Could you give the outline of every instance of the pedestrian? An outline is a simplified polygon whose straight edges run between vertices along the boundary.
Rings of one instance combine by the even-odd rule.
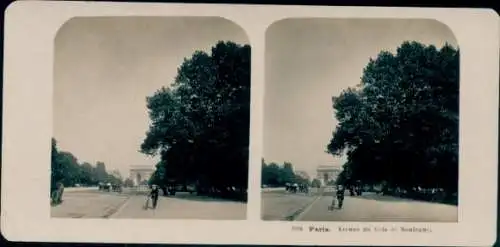
[[[338,185],[337,188],[336,195],[338,202],[338,208],[341,209],[342,207],[345,193],[345,189],[342,185]]]
[[[64,190],[64,186],[62,182],[58,182],[57,184],[56,182],[56,187],[52,194],[51,198],[52,202],[53,205],[57,205],[62,203],[62,198]]]
[[[151,200],[152,198],[152,204],[154,210],[156,208],[159,195],[159,187],[157,185],[153,184],[152,187],[150,194]]]

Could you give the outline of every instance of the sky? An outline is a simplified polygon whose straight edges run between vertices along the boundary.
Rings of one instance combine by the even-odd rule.
[[[59,149],[73,153],[80,162],[88,162],[95,165],[98,160],[104,162],[108,171],[117,170],[125,177],[129,177],[129,168],[133,165],[154,165],[158,159],[149,157],[138,152],[150,124],[146,106],[146,98],[162,87],[170,85],[177,73],[177,69],[185,57],[190,57],[195,50],[208,50],[219,40],[232,41],[241,44],[248,44],[248,39],[243,29],[231,22],[221,18],[191,17],[87,17],[73,19],[63,25],[55,38],[54,85],[54,119],[53,134],[57,141]]]
[[[347,157],[334,157],[324,152],[337,123],[332,106],[332,96],[337,96],[345,89],[359,85],[363,69],[371,58],[375,58],[382,50],[394,52],[405,41],[416,41],[429,45],[434,45],[439,48],[448,43],[456,47],[457,43],[451,30],[445,25],[434,20],[376,19],[290,19],[277,22],[268,28],[266,35],[264,122],[264,149],[263,158],[268,162],[291,162],[296,170],[303,170],[311,176],[316,176],[316,167],[320,165],[329,165],[341,167]]]

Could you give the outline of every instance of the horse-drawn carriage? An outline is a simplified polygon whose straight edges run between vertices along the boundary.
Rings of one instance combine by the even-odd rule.
[[[298,184],[294,183],[286,183],[285,186],[285,190],[288,192],[292,193],[296,193],[298,189]]]
[[[298,193],[296,192],[304,193],[308,193],[309,191],[309,186],[306,184],[290,183],[286,183],[285,186],[285,190],[291,193]]]
[[[101,191],[110,191],[111,189],[111,183],[107,183],[101,182],[98,185],[98,189]]]
[[[101,191],[112,192],[122,192],[122,186],[117,184],[107,183],[100,182],[98,185],[98,189]]]
[[[309,186],[306,184],[300,184],[299,187],[299,192],[303,193],[307,193],[305,194],[309,193]]]
[[[346,186],[348,189],[350,193],[350,196],[361,196],[364,191],[364,187],[362,182],[359,180],[358,180],[351,183]]]

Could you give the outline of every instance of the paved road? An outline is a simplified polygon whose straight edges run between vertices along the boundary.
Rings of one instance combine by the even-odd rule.
[[[401,222],[456,222],[458,218],[458,212],[457,207],[443,204],[416,201],[388,196],[376,195],[372,193],[366,193],[360,197],[345,196],[344,207],[340,210],[329,211],[327,207],[331,204],[333,197],[333,191],[327,191],[311,201],[305,209],[299,210],[304,204],[295,203],[295,208],[300,211],[295,215],[294,220],[301,221],[374,221],[378,222],[382,221]],[[281,206],[277,201],[292,203],[294,195],[277,196],[270,193],[263,193],[263,205],[273,202],[274,208],[264,208],[263,215],[268,218],[275,219],[283,218],[282,215],[292,213],[290,209],[291,205]]]
[[[126,202],[129,196],[124,194],[100,192],[96,190],[92,191],[65,191],[63,195],[63,203],[57,206],[51,207],[51,217],[78,218],[106,218],[110,216],[118,210],[120,206]]]
[[[263,220],[288,220],[288,218],[293,216],[301,210],[306,208],[310,204],[318,197],[319,193],[317,189],[311,189],[309,194],[299,193],[294,194],[286,192],[284,188],[280,190],[267,190],[262,193],[261,208],[261,214]]]
[[[175,197],[166,197],[160,196],[158,203],[157,208],[153,210],[152,209],[144,210],[143,207],[145,204],[146,197],[143,195],[132,196],[124,206],[110,218],[145,218],[152,219],[156,218],[161,219],[198,219],[221,220],[242,220],[246,219],[246,204],[241,202],[225,201],[206,197],[202,197],[181,193],[177,193]]]
[[[146,196],[140,193],[119,193],[92,191],[76,192],[65,193],[63,197],[64,200],[62,204],[52,208],[51,217],[94,218],[111,218],[134,219],[207,219],[220,220],[231,219],[233,220],[246,219],[246,204],[241,202],[223,201],[221,200],[180,193],[174,197],[159,197],[158,206],[155,210],[145,210],[144,207]]]

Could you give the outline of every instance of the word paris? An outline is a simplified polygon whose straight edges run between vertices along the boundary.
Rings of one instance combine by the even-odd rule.
[[[382,232],[380,233],[389,232],[410,232],[427,233],[431,233],[432,229],[429,227],[415,227],[393,226],[389,228],[384,226],[364,227],[357,227],[347,226],[349,227],[342,226],[336,227],[320,226],[316,226],[312,225],[307,227],[307,232]],[[293,226],[291,231],[304,231],[304,227],[300,226]]]

